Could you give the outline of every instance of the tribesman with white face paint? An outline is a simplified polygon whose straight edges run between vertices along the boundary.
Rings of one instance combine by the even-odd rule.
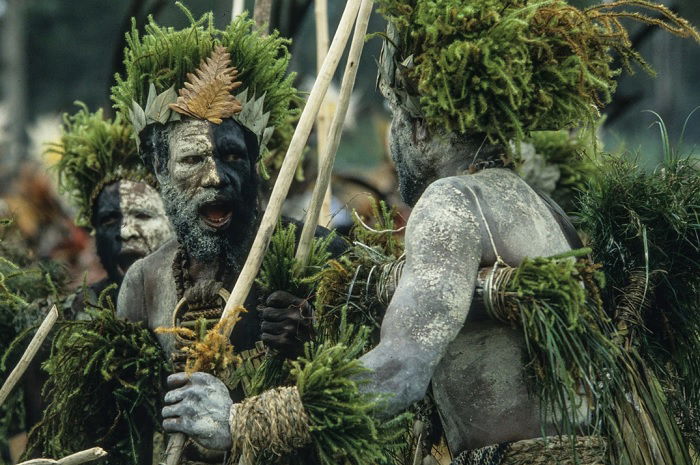
[[[72,115],[65,115],[61,140],[48,149],[60,157],[56,166],[60,190],[69,196],[77,211],[76,224],[90,229],[95,235],[97,253],[107,276],[99,281],[80,288],[63,303],[63,317],[67,319],[84,318],[87,304],[97,305],[99,298],[105,291],[115,306],[120,285],[127,270],[135,261],[152,253],[173,236],[173,229],[166,215],[161,197],[153,186],[155,181],[144,168],[138,153],[132,130],[118,115],[113,122],[104,118],[102,110],[92,113],[82,103],[80,110]],[[41,393],[47,374],[38,368],[49,354],[44,352],[32,364],[25,378],[25,385],[27,425],[35,425],[41,420],[45,405]]]
[[[104,279],[89,285],[87,295],[90,300],[97,299],[104,290],[116,284],[108,293],[115,305],[118,289],[126,272],[133,263],[155,251],[173,236],[173,229],[166,215],[162,200],[154,186],[155,180],[144,167],[139,156],[132,130],[118,115],[114,122],[104,118],[101,110],[91,114],[84,105],[76,114],[64,116],[64,129],[61,141],[51,149],[60,156],[57,166],[60,191],[69,195],[78,211],[76,221],[78,225],[88,227],[95,234],[97,254],[107,275]],[[84,293],[81,289],[73,304],[74,317],[84,310]]]

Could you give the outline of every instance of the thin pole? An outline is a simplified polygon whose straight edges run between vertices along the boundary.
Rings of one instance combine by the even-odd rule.
[[[272,0],[256,0],[254,8],[254,18],[255,22],[259,29],[263,34],[267,34],[269,31],[269,24],[271,16],[272,4]]]
[[[227,319],[242,306],[251,289],[260,268],[264,255],[277,222],[283,205],[321,104],[347,43],[360,6],[360,0],[348,0],[328,54],[318,75],[302,113],[277,178],[255,239],[245,263],[223,311],[221,319]],[[178,465],[187,437],[179,432],[171,436],[166,450],[165,465]],[[231,327],[224,332],[225,337],[230,337]]]
[[[327,0],[315,0],[315,13],[316,35],[317,57],[317,73],[319,72],[328,50],[329,42],[328,9]],[[331,116],[328,99],[326,98],[322,105],[316,120],[317,138],[317,165],[319,169],[323,162],[323,156],[327,153],[328,143],[328,134]],[[320,216],[317,217],[315,224],[329,225],[331,218],[331,189],[329,184],[326,190]]]
[[[322,156],[316,183],[305,219],[304,224],[296,254],[296,259],[301,266],[305,266],[308,262],[310,250],[319,216],[321,214],[324,196],[327,192],[331,180],[334,161],[342,135],[342,131],[355,82],[359,63],[362,53],[367,29],[373,6],[373,0],[363,0],[358,16],[340,91],[340,98],[333,119],[328,137],[330,141],[326,151]]]
[[[232,7],[232,21],[242,13],[244,9],[244,0],[233,0]]]
[[[243,305],[256,277],[270,239],[274,231],[283,204],[285,200],[319,108],[347,43],[360,6],[360,0],[348,0],[346,7],[324,63],[309,96],[292,139],[270,198],[253,245],[222,315],[222,319],[228,318],[236,308]]]
[[[99,447],[95,447],[87,450],[81,451],[58,460],[48,459],[43,458],[30,460],[17,465],[78,465],[99,459],[107,455],[106,451]]]
[[[58,311],[55,304],[49,312],[40,326],[18,363],[12,371],[0,390],[0,405],[2,405],[21,378],[36,355],[41,346],[53,327],[58,317]]]

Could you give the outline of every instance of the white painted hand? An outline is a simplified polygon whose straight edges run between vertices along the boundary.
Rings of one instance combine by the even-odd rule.
[[[186,373],[177,373],[168,377],[167,382],[169,390],[165,396],[165,406],[162,411],[164,431],[171,433],[178,432],[187,435],[205,448],[219,450],[227,450],[231,448],[232,441],[229,423],[229,413],[232,403],[228,389],[221,380],[209,374],[198,372],[190,375]]]

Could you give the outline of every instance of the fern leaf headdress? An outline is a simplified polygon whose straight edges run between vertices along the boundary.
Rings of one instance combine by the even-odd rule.
[[[104,118],[102,110],[91,113],[84,104],[76,102],[80,109],[74,115],[64,114],[63,121],[63,130],[60,142],[50,145],[48,151],[60,156],[56,166],[58,177],[59,189],[70,196],[78,211],[76,223],[82,226],[92,227],[91,220],[93,204],[104,187],[109,184],[123,179],[154,184],[152,176],[148,174],[138,154],[132,129],[118,114],[113,121]]]
[[[293,83],[294,75],[286,72],[290,57],[287,48],[288,42],[275,33],[265,37],[255,30],[253,21],[241,15],[223,30],[213,27],[213,13],[207,13],[197,21],[186,8],[178,3],[190,21],[190,27],[181,30],[157,25],[151,17],[145,28],[146,33],[141,37],[134,24],[128,36],[125,56],[126,76],[116,76],[117,83],[112,90],[112,98],[116,109],[132,123],[137,134],[148,125],[158,122],[163,124],[180,119],[183,115],[220,124],[222,119],[232,117],[256,134],[261,148],[261,168],[278,168],[291,138],[300,100]]]
[[[688,23],[663,6],[648,0],[618,0],[581,10],[561,0],[378,0],[380,10],[388,20],[389,26],[380,64],[379,85],[385,95],[417,118],[424,119],[431,127],[445,127],[454,132],[486,134],[490,141],[506,145],[509,140],[521,141],[531,130],[554,130],[591,123],[597,120],[599,110],[611,100],[620,70],[613,65],[613,50],[621,59],[623,67],[630,71],[630,62],[636,62],[650,72],[650,67],[635,50],[620,19],[627,18],[658,26],[682,37],[691,37],[700,42],[700,36]],[[624,6],[645,9],[660,16],[650,17],[636,11],[619,11]]]

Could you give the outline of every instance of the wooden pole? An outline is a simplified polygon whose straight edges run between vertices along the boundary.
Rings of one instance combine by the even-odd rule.
[[[359,63],[362,53],[367,29],[373,6],[373,0],[363,0],[360,8],[341,86],[340,97],[333,119],[328,137],[330,141],[326,152],[322,154],[315,187],[310,204],[307,211],[296,255],[296,259],[301,267],[307,264],[316,226],[321,213],[325,195],[327,194],[330,183],[335,158],[342,134],[345,119],[356,79]]]
[[[317,77],[294,133],[264,214],[257,234],[245,263],[223,311],[221,319],[226,319],[244,304],[257,275],[265,253],[293,179],[299,162],[321,104],[347,43],[360,6],[360,0],[348,0],[339,25],[321,70]],[[172,434],[166,449],[165,465],[178,465],[186,441],[186,436],[180,433]],[[223,335],[230,337],[231,327]]]
[[[243,305],[257,275],[270,239],[274,231],[283,204],[285,200],[319,108],[341,57],[355,21],[360,4],[360,0],[348,0],[342,17],[329,51],[302,113],[273,189],[257,235],[246,261],[224,310],[222,318],[228,318],[236,308]]]
[[[233,0],[232,7],[232,15],[231,19],[232,21],[242,13],[244,9],[244,0]]]
[[[256,0],[254,8],[254,18],[255,22],[259,29],[263,34],[269,34],[269,24],[271,16],[272,4],[272,0]]]
[[[96,447],[90,449],[78,452],[59,460],[47,459],[43,458],[35,459],[20,463],[19,465],[78,465],[99,459],[106,456],[107,452],[101,448]]]
[[[327,0],[315,0],[315,13],[316,35],[317,57],[317,73],[319,72],[328,50],[329,39],[328,10]],[[327,153],[328,141],[328,134],[331,116],[328,99],[326,98],[323,103],[318,114],[316,122],[317,138],[317,164],[319,169],[323,162],[323,156]],[[317,224],[328,225],[331,219],[331,190],[329,184],[327,188],[321,210],[321,214],[316,218]]]
[[[2,405],[25,372],[29,365],[36,355],[41,346],[53,327],[58,317],[58,311],[55,304],[49,312],[40,326],[18,363],[12,371],[0,390],[0,405]]]

